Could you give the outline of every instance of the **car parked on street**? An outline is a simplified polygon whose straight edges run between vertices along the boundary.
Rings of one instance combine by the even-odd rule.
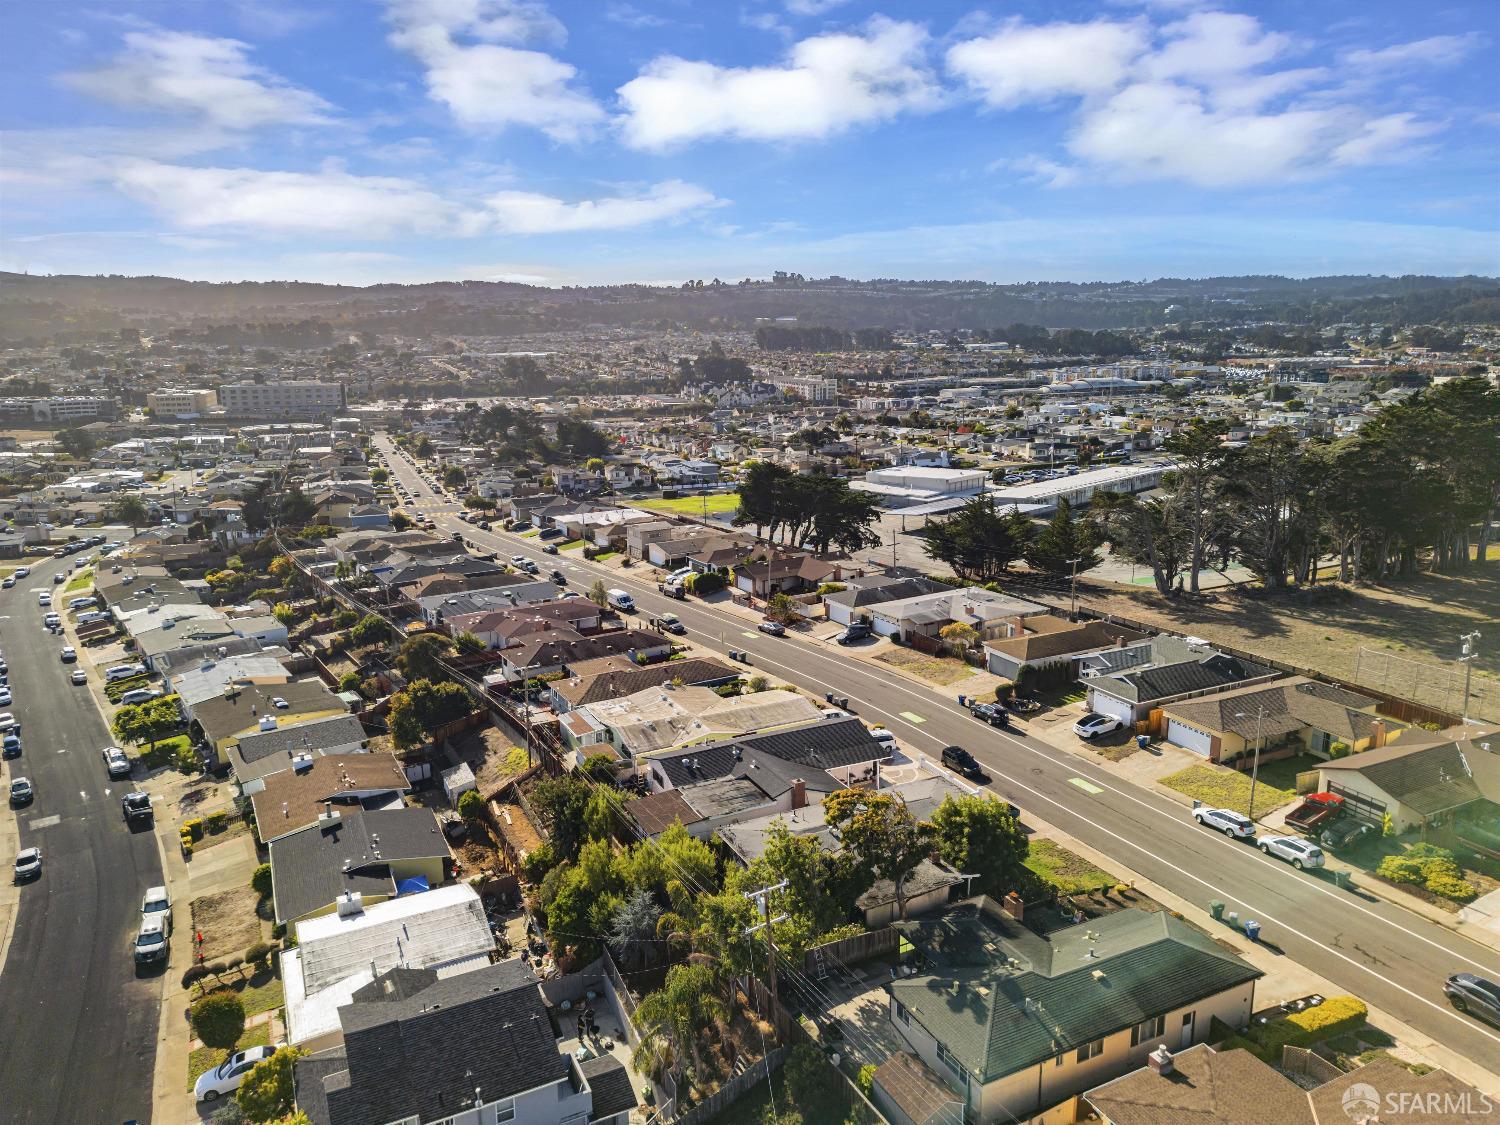
[[[1073,731],[1076,735],[1087,740],[1119,730],[1123,722],[1117,717],[1090,712],[1086,714],[1074,724]]]
[[[943,765],[959,773],[968,779],[983,783],[990,780],[989,776],[967,750],[955,745],[949,745],[941,751],[940,759]]]
[[[87,684],[87,674],[85,670],[81,668],[75,668],[70,674],[70,681],[75,686]]]
[[[1009,715],[1003,706],[997,703],[980,703],[970,701],[969,709],[972,716],[993,726],[1004,728],[1008,727],[1010,723]]]
[[[1286,836],[1260,838],[1259,847],[1262,852],[1287,861],[1296,869],[1324,867],[1326,857],[1318,846],[1300,837]]]
[[[101,757],[106,765],[108,776],[112,779],[128,777],[131,770],[129,759],[123,750],[118,747],[111,746],[101,749]]]
[[[77,660],[77,654],[76,649],[72,646],[63,646],[60,651],[59,655],[62,663],[75,663]]]
[[[1246,817],[1232,810],[1203,806],[1193,810],[1193,817],[1203,826],[1222,831],[1233,838],[1246,839],[1254,837],[1256,832],[1254,824]]]
[[[149,795],[143,792],[133,791],[122,796],[121,801],[123,817],[130,826],[149,824],[154,821],[154,813]]]
[[[170,913],[155,913],[143,917],[138,933],[133,944],[133,956],[137,964],[149,964],[167,961],[169,956],[169,940],[172,926]]]
[[[166,887],[162,885],[149,887],[143,896],[141,911],[142,917],[161,912],[172,913],[172,901]]]
[[[34,801],[35,793],[34,787],[29,779],[25,777],[16,777],[12,781],[9,788],[9,802],[12,807],[18,807],[29,805]]]
[[[10,705],[13,701],[12,691],[8,685],[0,685],[0,706]]]
[[[786,636],[786,628],[782,623],[771,620],[762,620],[757,627],[759,631],[772,636],[781,637]]]
[[[235,1093],[242,1083],[245,1077],[254,1066],[272,1056],[277,1048],[270,1046],[258,1046],[232,1054],[224,1063],[200,1076],[193,1089],[197,1101],[212,1102],[223,1096]]]
[[[43,861],[41,848],[31,847],[22,850],[18,853],[14,863],[14,877],[17,882],[22,882],[38,877],[42,870]]]
[[[22,752],[22,743],[19,734],[12,731],[6,733],[0,741],[0,756],[7,760],[19,757]]]
[[[1444,992],[1456,1009],[1500,1026],[1500,983],[1466,972],[1461,972],[1448,977],[1444,986]]]

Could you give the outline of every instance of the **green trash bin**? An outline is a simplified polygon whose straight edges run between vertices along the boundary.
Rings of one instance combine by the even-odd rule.
[[[1222,921],[1223,913],[1225,909],[1225,903],[1218,900],[1211,900],[1209,904],[1209,909],[1212,916],[1216,921]]]

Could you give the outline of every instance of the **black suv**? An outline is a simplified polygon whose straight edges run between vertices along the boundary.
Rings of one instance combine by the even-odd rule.
[[[971,703],[968,708],[974,717],[995,726],[1004,728],[1009,726],[1009,716],[1004,707],[998,704],[986,703]]]
[[[121,799],[123,813],[127,824],[134,826],[138,824],[148,824],[153,822],[154,814],[149,795],[142,792],[131,792],[124,795]]]
[[[852,622],[836,639],[838,644],[847,645],[859,640],[866,639],[872,635],[872,630],[870,624],[863,622]]]
[[[960,746],[948,746],[941,751],[941,761],[944,766],[954,770],[965,777],[978,782],[989,782],[989,777],[969,752]]]

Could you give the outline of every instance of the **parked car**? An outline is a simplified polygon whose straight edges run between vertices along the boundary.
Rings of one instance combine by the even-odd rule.
[[[148,824],[154,821],[154,811],[148,794],[137,791],[133,791],[121,797],[122,812],[127,823],[133,826],[137,824]]]
[[[51,607],[52,600],[50,592],[43,590],[38,592],[38,603],[40,607]]]
[[[172,910],[172,901],[165,886],[158,885],[148,888],[143,897],[141,911],[142,917],[163,912],[170,914]]]
[[[14,575],[8,575],[2,580],[0,580],[0,587],[7,589],[12,588],[17,584]]]
[[[17,882],[25,881],[38,877],[41,873],[43,861],[41,848],[31,847],[22,850],[18,853],[14,863],[14,877]]]
[[[763,620],[757,625],[758,630],[771,636],[782,637],[786,635],[786,628],[782,623],[770,620]]]
[[[19,757],[22,752],[22,742],[20,736],[13,731],[6,733],[0,741],[0,756],[7,760]]]
[[[1002,705],[990,703],[984,703],[970,702],[969,707],[970,713],[977,719],[998,727],[1008,727],[1010,722],[1008,713]]]
[[[18,580],[23,579],[30,576],[31,570],[29,566],[20,566],[15,570],[14,575]]]
[[[1201,825],[1221,831],[1234,838],[1246,839],[1254,837],[1256,830],[1254,824],[1246,817],[1232,810],[1204,806],[1193,810],[1193,816]]]
[[[543,553],[551,555],[556,555],[559,553],[556,544],[548,543],[543,545],[542,549]]]
[[[172,926],[170,913],[155,913],[143,917],[138,933],[133,944],[133,956],[137,964],[148,964],[167,961],[169,956],[169,939]]]
[[[0,706],[8,705],[12,704],[13,699],[12,692],[9,686],[0,686]]]
[[[873,739],[888,748],[894,747],[896,741],[896,737],[893,732],[886,728],[882,727],[874,727],[870,729],[870,734]]]
[[[17,777],[12,780],[9,790],[9,799],[11,807],[18,807],[31,804],[35,796],[35,790],[29,779],[25,777]]]
[[[1324,854],[1318,846],[1300,837],[1286,836],[1262,838],[1259,844],[1260,850],[1264,853],[1285,860],[1297,869],[1322,867],[1325,863]]]
[[[129,776],[131,768],[129,760],[124,751],[118,747],[110,746],[101,749],[101,757],[106,765],[108,775],[112,780]]]
[[[87,684],[87,674],[85,670],[81,668],[75,668],[70,675],[71,683],[76,686]]]
[[[1321,846],[1326,849],[1335,850],[1353,845],[1374,831],[1374,826],[1350,817],[1345,817],[1336,821],[1319,834],[1318,839]]]
[[[0,733],[14,732],[19,734],[21,727],[20,722],[16,720],[13,714],[9,712],[0,713]]]
[[[237,1090],[250,1070],[259,1063],[271,1057],[277,1049],[271,1046],[259,1046],[232,1054],[224,1063],[200,1076],[193,1089],[197,1101],[212,1102],[225,1095],[232,1094]]]
[[[1444,985],[1444,992],[1456,1009],[1500,1026],[1500,984],[1468,972],[1462,972],[1448,977]]]
[[[1111,733],[1121,728],[1123,722],[1117,717],[1090,712],[1074,724],[1073,729],[1074,733],[1083,739],[1092,739],[1101,735]]]
[[[941,751],[941,761],[944,766],[954,770],[968,779],[983,783],[990,780],[989,776],[967,750],[955,745],[949,745]]]
[[[859,622],[853,622],[834,638],[839,645],[848,645],[860,640],[866,639],[872,636],[872,629],[867,623]]]
[[[676,614],[668,612],[661,615],[658,620],[662,628],[667,632],[679,635],[686,633],[686,628]]]
[[[63,646],[59,652],[61,663],[75,663],[77,659],[76,649],[72,646]]]

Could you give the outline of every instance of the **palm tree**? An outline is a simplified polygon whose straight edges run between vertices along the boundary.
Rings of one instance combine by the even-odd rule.
[[[729,1017],[729,1009],[717,991],[714,975],[706,965],[689,963],[675,966],[669,970],[661,988],[646,995],[637,1008],[634,1019],[641,1033],[641,1045],[637,1052],[644,1063],[672,1064],[679,1071],[685,1061],[690,1061],[693,1077],[703,1072],[697,1029],[709,1024],[726,1025]]]

